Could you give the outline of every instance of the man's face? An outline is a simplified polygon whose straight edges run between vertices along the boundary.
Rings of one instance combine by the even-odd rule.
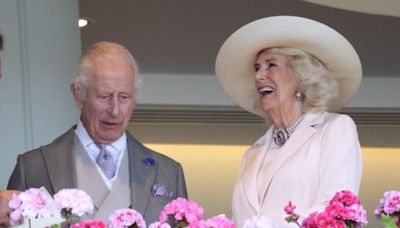
[[[83,101],[75,93],[75,101],[77,105],[81,110],[81,120],[92,139],[97,143],[102,143],[106,144],[111,143],[118,139],[126,131],[130,118],[131,114],[135,106],[134,83],[134,74],[130,65],[123,64],[100,63],[102,64],[93,64],[92,73],[92,77],[86,91],[86,97]]]

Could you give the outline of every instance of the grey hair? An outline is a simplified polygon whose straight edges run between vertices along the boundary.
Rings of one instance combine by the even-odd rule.
[[[108,62],[115,63],[119,63],[123,61],[133,68],[134,76],[134,92],[135,96],[139,96],[142,85],[142,78],[139,72],[139,67],[136,61],[127,48],[119,44],[110,42],[102,41],[95,44],[86,49],[80,59],[78,68],[77,73],[72,83],[76,88],[78,95],[81,100],[85,100],[86,96],[86,90],[89,85],[90,81],[92,77],[92,68],[95,63]]]
[[[267,49],[270,53],[281,54],[290,58],[290,66],[297,83],[298,90],[304,95],[303,106],[303,112],[312,112],[325,111],[329,110],[333,102],[337,99],[339,91],[338,83],[334,78],[334,74],[328,70],[320,60],[304,51],[292,48],[282,47],[272,48]]]

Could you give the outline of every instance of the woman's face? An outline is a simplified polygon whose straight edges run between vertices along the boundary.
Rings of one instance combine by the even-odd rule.
[[[258,54],[255,64],[255,84],[260,97],[260,103],[261,107],[266,114],[272,111],[281,111],[290,110],[296,101],[295,96],[297,86],[290,67],[290,61],[289,57],[283,55],[271,53],[266,49]]]

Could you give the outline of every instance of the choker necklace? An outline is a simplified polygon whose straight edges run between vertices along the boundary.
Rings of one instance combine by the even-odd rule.
[[[304,113],[293,125],[286,129],[279,128],[275,128],[273,133],[273,137],[275,144],[281,147],[283,146],[295,130],[298,125],[304,117]]]

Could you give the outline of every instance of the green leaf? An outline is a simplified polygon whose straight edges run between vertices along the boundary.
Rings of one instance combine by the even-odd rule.
[[[385,228],[397,228],[397,226],[392,217],[384,214],[381,214],[381,218],[384,224],[385,224]]]

